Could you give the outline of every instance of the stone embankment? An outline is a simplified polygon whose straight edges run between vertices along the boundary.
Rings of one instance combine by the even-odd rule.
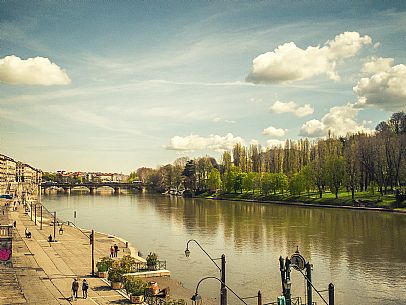
[[[18,210],[14,211],[13,206],[5,207],[5,200],[0,205],[2,211],[0,215],[0,224],[11,224],[15,221],[17,226],[13,231],[13,267],[0,265],[0,304],[72,304],[71,282],[76,278],[81,282],[85,278],[90,286],[87,299],[77,298],[74,303],[93,304],[128,304],[129,302],[125,294],[120,291],[112,290],[106,282],[101,279],[91,276],[92,267],[91,246],[89,240],[90,231],[86,231],[63,223],[63,235],[59,234],[59,226],[56,231],[56,242],[48,242],[49,235],[53,236],[54,232],[52,215],[43,208],[43,221],[41,230],[39,214],[37,212],[37,221],[31,220],[31,213],[25,211],[22,205],[16,205]],[[101,257],[109,255],[110,246],[116,243],[120,247],[119,256],[137,254],[136,248],[126,248],[125,241],[117,237],[95,232],[95,263]],[[184,288],[178,282],[167,277],[163,278],[145,278],[158,282],[161,288],[169,287],[172,299],[184,298],[189,304],[193,292]],[[31,232],[31,238],[25,238],[25,229]],[[208,300],[207,304],[211,304],[214,300]],[[81,296],[81,288],[78,295]]]

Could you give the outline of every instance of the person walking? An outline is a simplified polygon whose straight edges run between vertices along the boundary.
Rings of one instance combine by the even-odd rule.
[[[79,283],[76,278],[75,278],[72,284],[72,300],[76,300],[74,299],[78,297],[78,295]]]
[[[118,255],[119,248],[117,244],[114,244],[114,257],[117,257]]]
[[[112,245],[110,248],[110,257],[113,258],[115,253],[115,250]]]
[[[83,298],[86,299],[88,294],[87,291],[89,287],[88,283],[85,278],[84,280],[83,278],[82,286]]]

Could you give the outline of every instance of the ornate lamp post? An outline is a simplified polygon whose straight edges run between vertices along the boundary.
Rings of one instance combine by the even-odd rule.
[[[215,265],[219,270],[221,274],[221,278],[220,283],[221,281],[220,300],[220,305],[227,305],[227,301],[226,276],[226,271],[225,264],[226,262],[224,253],[220,258],[215,258],[213,259],[203,248],[196,240],[192,239],[188,241],[186,247],[185,253],[186,257],[190,257],[189,243],[191,242],[195,242],[199,247],[209,258]],[[216,260],[221,260],[221,268],[216,262]]]

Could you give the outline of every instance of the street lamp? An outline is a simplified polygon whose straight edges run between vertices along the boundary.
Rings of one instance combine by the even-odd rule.
[[[188,257],[190,256],[189,243],[191,242],[195,242],[200,248],[209,258],[215,265],[219,270],[221,274],[221,280],[220,301],[220,305],[227,305],[227,301],[226,276],[226,271],[225,264],[226,262],[224,253],[220,258],[217,258],[213,259],[203,248],[195,239],[189,239],[187,243],[185,252],[185,256]],[[215,260],[220,260],[221,258],[221,267],[217,264]]]
[[[54,226],[53,235],[53,241],[56,242],[56,211],[54,211],[54,215],[53,228]]]
[[[202,303],[202,299],[200,295],[198,293],[198,289],[201,282],[208,279],[214,279],[218,281],[234,294],[240,301],[246,305],[249,305],[229,287],[222,281],[216,277],[210,276],[208,276],[203,278],[197,283],[195,294],[193,295],[191,299],[193,305],[201,305]]]

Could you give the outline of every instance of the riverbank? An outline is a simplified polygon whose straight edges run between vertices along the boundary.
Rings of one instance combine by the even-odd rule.
[[[206,193],[204,193],[193,197],[196,198],[215,200],[223,200],[247,202],[253,202],[273,204],[299,206],[306,207],[327,208],[340,209],[361,210],[385,212],[397,213],[406,215],[406,208],[391,208],[392,202],[379,200],[377,196],[372,199],[368,198],[359,199],[355,204],[347,198],[343,199],[344,198],[316,198],[301,196],[291,196],[273,195],[265,196],[248,193],[234,193],[210,195]]]
[[[0,202],[1,207],[3,211],[1,220],[2,224],[16,222],[16,227],[13,231],[13,267],[6,267],[1,265],[1,274],[6,276],[0,278],[1,295],[0,304],[68,304],[72,303],[71,294],[71,285],[74,278],[78,278],[80,282],[85,278],[90,286],[87,299],[79,298],[76,302],[86,304],[129,304],[126,295],[117,290],[112,290],[106,282],[98,278],[91,276],[92,267],[91,250],[89,239],[90,230],[81,229],[57,219],[61,226],[56,227],[55,242],[48,242],[49,235],[54,236],[53,215],[44,209],[42,217],[42,229],[39,208],[37,212],[37,216],[35,220],[35,211],[31,216],[31,211],[25,211],[22,205],[17,205],[17,210],[13,211],[12,207],[6,207],[4,202]],[[126,248],[127,241],[118,237],[103,233],[95,232],[94,256],[96,263],[101,257],[109,255],[110,246],[116,243],[119,247],[119,258],[125,255],[134,255],[137,260],[142,261],[143,259],[137,256],[138,252],[135,247],[130,246]],[[171,299],[184,298],[188,304],[193,292],[182,287],[179,282],[170,278],[147,278],[161,283],[160,288],[169,287]],[[31,231],[31,238],[25,238],[25,230]],[[64,232],[59,233],[61,227]]]

